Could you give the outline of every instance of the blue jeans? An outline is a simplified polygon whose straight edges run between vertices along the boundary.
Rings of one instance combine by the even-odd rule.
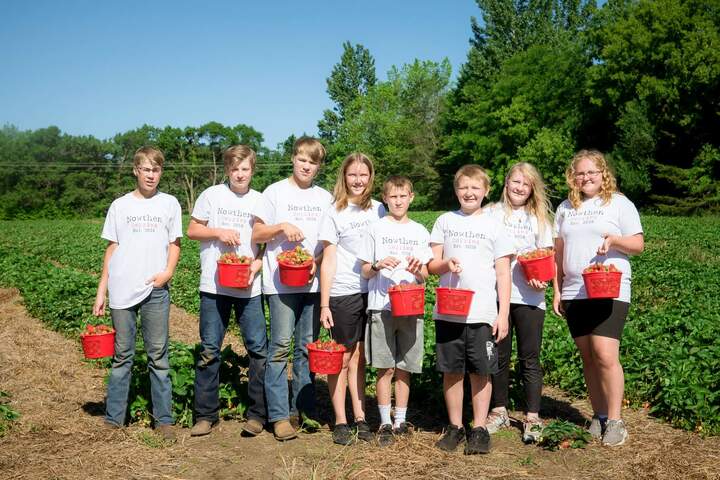
[[[267,352],[267,329],[262,307],[262,300],[260,295],[250,298],[241,298],[200,292],[200,334],[202,347],[195,371],[195,393],[194,406],[196,421],[203,419],[213,422],[217,421],[219,409],[219,375],[221,363],[220,355],[225,333],[228,327],[232,309],[234,308],[236,320],[240,327],[243,341],[249,357],[248,385],[249,406],[245,417],[265,423],[267,415],[264,384],[264,380]]]
[[[147,355],[151,386],[152,414],[156,425],[173,423],[172,404],[172,386],[169,374],[168,343],[169,313],[170,301],[168,287],[153,289],[150,295],[138,304],[126,309],[111,309],[111,316],[116,332],[114,346],[115,350],[108,382],[105,420],[119,426],[125,423],[132,368],[135,353],[136,335],[136,317],[140,314],[142,334]]]
[[[320,293],[298,293],[296,294],[273,294],[267,296],[270,313],[270,339],[265,377],[269,422],[275,422],[303,412],[310,416],[315,416],[315,398],[314,375],[310,373],[306,345],[318,337],[319,331],[319,311]],[[289,397],[287,373],[287,364],[292,339],[294,338],[292,388],[292,395]]]

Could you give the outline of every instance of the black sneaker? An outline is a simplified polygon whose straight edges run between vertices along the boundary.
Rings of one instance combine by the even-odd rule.
[[[388,424],[384,424],[380,426],[377,435],[377,439],[379,446],[383,447],[388,446],[394,443],[395,439],[393,434],[393,430],[392,425]]]
[[[374,435],[371,430],[367,422],[363,419],[364,420],[357,420],[355,423],[355,427],[358,440],[359,439],[366,442],[370,442],[374,439]]]
[[[352,432],[347,424],[337,424],[334,428],[332,434],[333,442],[337,444],[344,445],[351,445],[354,441],[354,436]]]
[[[402,436],[407,436],[411,435],[414,429],[413,425],[411,423],[407,422],[401,422],[397,428],[393,428],[393,432],[395,435]]]
[[[450,452],[454,451],[457,447],[465,441],[465,437],[466,435],[464,427],[460,427],[450,424],[446,429],[444,435],[435,444],[436,447],[444,451]]]
[[[464,451],[465,455],[469,455],[483,453],[489,453],[490,449],[490,435],[485,427],[475,427],[469,432],[466,445]]]

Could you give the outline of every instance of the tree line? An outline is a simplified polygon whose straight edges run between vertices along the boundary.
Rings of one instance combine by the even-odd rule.
[[[476,0],[482,20],[470,19],[472,30],[467,57],[454,82],[448,60],[420,60],[390,69],[385,80],[378,79],[371,51],[361,45],[344,42],[342,55],[327,79],[327,92],[334,105],[319,120],[317,133],[328,149],[327,164],[319,181],[330,187],[342,158],[351,151],[362,151],[375,159],[378,183],[388,174],[403,173],[416,183],[415,209],[443,209],[452,205],[452,174],[464,163],[478,163],[487,169],[493,182],[493,196],[499,194],[505,173],[515,161],[532,161],[544,175],[554,202],[559,202],[565,195],[564,169],[573,152],[581,148],[597,148],[608,154],[622,189],[640,208],[666,214],[717,213],[720,209],[720,5],[717,0],[611,0],[600,6],[589,0]],[[106,141],[63,134],[55,127],[26,132],[7,125],[0,132],[0,218],[102,215],[112,199],[132,187],[131,160],[134,150],[145,143],[159,146],[168,157],[163,189],[178,196],[188,211],[199,191],[222,178],[221,149],[235,143],[246,143],[258,151],[258,167],[253,186],[259,190],[288,172],[293,135],[273,150],[262,146],[263,135],[249,125],[225,126],[213,121],[203,126],[182,128],[142,126]]]

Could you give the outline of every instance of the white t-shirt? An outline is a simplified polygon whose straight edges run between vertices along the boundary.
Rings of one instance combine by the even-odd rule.
[[[108,280],[109,306],[113,309],[125,309],[138,304],[150,294],[153,288],[152,283],[145,283],[153,276],[165,270],[167,266],[169,244],[182,237],[182,221],[180,205],[175,197],[158,191],[153,197],[148,199],[136,197],[133,193],[129,193],[113,201],[107,213],[101,237],[118,244],[109,261],[109,276]]]
[[[481,323],[494,324],[498,313],[496,283],[495,260],[514,253],[513,243],[500,222],[492,215],[485,211],[472,215],[468,215],[459,210],[446,213],[438,217],[433,227],[430,240],[431,244],[443,244],[443,258],[456,257],[460,262],[463,270],[459,275],[449,272],[440,276],[439,286],[474,290],[474,294],[468,316],[442,315],[437,312],[437,304],[434,309],[433,318],[460,323]]]
[[[552,228],[549,221],[541,233],[537,217],[528,213],[523,209],[511,209],[508,217],[502,203],[498,203],[488,208],[489,212],[503,224],[506,232],[514,244],[514,256],[511,261],[512,283],[511,298],[510,302],[514,304],[521,304],[540,307],[538,308],[545,309],[545,291],[540,291],[529,286],[521,266],[517,261],[517,255],[539,248],[553,247]]]
[[[325,211],[331,207],[332,197],[329,192],[318,186],[314,185],[306,189],[302,189],[292,183],[287,178],[268,186],[262,195],[262,201],[258,202],[255,215],[267,225],[273,225],[286,222],[298,227],[303,233],[305,238],[300,245],[315,257],[322,253],[322,246],[318,241],[318,235],[320,220]],[[293,287],[282,284],[279,277],[277,257],[282,251],[294,249],[299,243],[289,241],[281,234],[267,242],[266,252],[263,258],[263,292],[267,294],[317,292],[319,287],[318,275],[315,275],[313,282],[307,286],[299,287]]]
[[[606,265],[612,264],[623,272],[619,300],[630,303],[631,294],[631,266],[627,255],[611,248],[607,256],[597,256],[597,250],[602,244],[604,234],[627,236],[643,233],[638,212],[633,203],[623,195],[613,194],[611,200],[603,206],[601,198],[597,197],[585,200],[577,210],[573,209],[569,201],[565,200],[558,208],[555,219],[554,234],[563,240],[563,267],[562,300],[587,299],[582,276],[582,271],[592,263],[600,262]]]
[[[239,234],[241,244],[235,248],[217,240],[200,242],[200,251],[201,273],[199,290],[206,293],[226,295],[239,298],[250,298],[261,294],[261,280],[258,274],[250,287],[245,289],[224,287],[220,285],[217,272],[217,261],[223,253],[233,252],[241,256],[256,257],[259,249],[258,245],[251,242],[252,229],[255,219],[254,214],[257,204],[262,198],[260,193],[251,189],[245,194],[237,194],[232,191],[227,184],[220,184],[208,188],[201,193],[196,202],[191,217],[201,221],[206,221],[208,227],[236,230]]]
[[[361,261],[371,263],[392,256],[400,260],[400,264],[393,269],[383,268],[368,281],[368,310],[391,310],[388,291],[391,286],[403,283],[417,283],[416,276],[406,270],[407,264],[406,257],[411,256],[420,260],[423,264],[427,264],[432,258],[432,252],[429,245],[430,235],[426,228],[412,219],[405,223],[397,223],[391,217],[386,216],[370,225],[364,238],[363,247],[358,257]]]
[[[319,241],[325,241],[337,246],[336,263],[336,270],[330,292],[330,297],[335,297],[368,292],[367,280],[360,275],[362,263],[358,258],[360,251],[363,247],[364,236],[370,223],[374,222],[385,215],[385,207],[379,202],[372,200],[371,208],[364,210],[351,202],[343,211],[337,211],[334,205],[327,210],[321,221],[319,236]]]

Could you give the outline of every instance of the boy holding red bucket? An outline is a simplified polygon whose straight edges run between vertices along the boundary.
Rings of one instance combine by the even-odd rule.
[[[484,170],[476,165],[465,165],[458,170],[454,178],[455,193],[460,204],[460,210],[444,213],[435,221],[430,240],[434,259],[428,265],[429,272],[440,275],[440,286],[468,289],[475,291],[468,315],[448,315],[434,311],[436,333],[437,369],[443,373],[443,389],[450,423],[436,446],[444,451],[452,451],[466,441],[465,454],[489,453],[490,437],[485,425],[489,406],[492,386],[489,376],[496,373],[498,358],[496,344],[507,335],[510,292],[510,259],[514,252],[513,244],[499,221],[480,207],[489,191],[490,181]],[[473,428],[466,434],[462,419],[464,377],[467,372],[470,379],[473,410]]]
[[[545,313],[545,290],[548,283],[535,278],[528,278],[519,261],[514,258],[511,264],[512,284],[509,315],[509,335],[498,343],[498,373],[492,376],[492,389],[491,410],[487,420],[487,428],[490,434],[510,425],[507,408],[508,399],[510,363],[513,331],[517,340],[517,356],[525,394],[526,410],[522,440],[526,443],[538,442],[543,426],[539,414],[543,380],[543,375],[540,363],[540,354]],[[515,254],[553,246],[550,207],[541,175],[532,164],[523,162],[513,165],[507,174],[500,202],[488,209],[503,225],[514,244]],[[542,278],[554,277],[554,257],[550,249],[546,260],[549,267]]]
[[[195,202],[187,232],[188,238],[200,241],[200,315],[199,328],[202,347],[195,371],[195,396],[194,403],[195,423],[190,433],[192,437],[207,435],[218,422],[220,355],[225,334],[233,311],[240,328],[249,359],[248,380],[249,405],[245,415],[247,419],[242,430],[253,437],[262,432],[267,416],[265,401],[264,378],[267,350],[267,336],[261,298],[261,282],[255,277],[262,267],[259,246],[251,241],[254,213],[262,194],[250,188],[257,154],[246,145],[236,145],[226,149],[223,155],[224,168],[227,181],[204,190]],[[238,282],[243,288],[225,287],[219,282],[218,259],[228,253],[251,258],[247,282]]]
[[[265,384],[269,420],[273,425],[275,439],[282,441],[295,438],[303,415],[312,417],[316,415],[314,376],[309,370],[307,347],[319,334],[319,316],[320,304],[319,283],[315,273],[322,254],[322,246],[318,239],[320,220],[333,201],[330,193],[313,183],[325,156],[325,149],[317,139],[302,136],[293,145],[292,176],[267,186],[256,209],[252,237],[254,243],[266,243],[266,249],[263,259],[263,292],[266,296],[270,312],[270,338],[265,376]],[[281,282],[277,258],[283,251],[294,250],[299,245],[314,256],[308,284],[301,286],[289,286]],[[288,404],[287,364],[294,336],[292,395]]]
[[[362,261],[362,276],[368,280],[368,307],[369,317],[365,340],[365,355],[369,364],[378,369],[376,386],[380,423],[377,438],[379,445],[384,446],[394,443],[394,435],[403,435],[411,433],[411,428],[406,419],[410,388],[410,373],[421,373],[423,356],[423,314],[400,316],[394,316],[391,312],[389,290],[393,285],[423,283],[428,275],[426,264],[432,259],[432,253],[429,246],[429,233],[422,225],[409,219],[407,212],[414,197],[412,182],[404,176],[391,176],[383,184],[383,199],[389,210],[389,214],[370,225],[358,258]],[[393,377],[395,377],[395,397],[394,424],[391,418],[391,394]]]
[[[116,332],[113,358],[107,388],[105,423],[112,427],[120,427],[125,423],[136,340],[136,316],[140,314],[144,343],[147,354],[155,428],[165,440],[174,440],[172,404],[172,387],[169,372],[168,346],[169,312],[169,282],[173,275],[179,258],[182,233],[181,209],[176,197],[157,191],[164,163],[164,154],[154,147],[142,147],[135,152],[133,172],[137,180],[137,189],[113,201],[108,211],[101,236],[109,242],[104,257],[103,268],[93,308],[93,315],[101,316],[105,313],[107,289],[113,326]]]

